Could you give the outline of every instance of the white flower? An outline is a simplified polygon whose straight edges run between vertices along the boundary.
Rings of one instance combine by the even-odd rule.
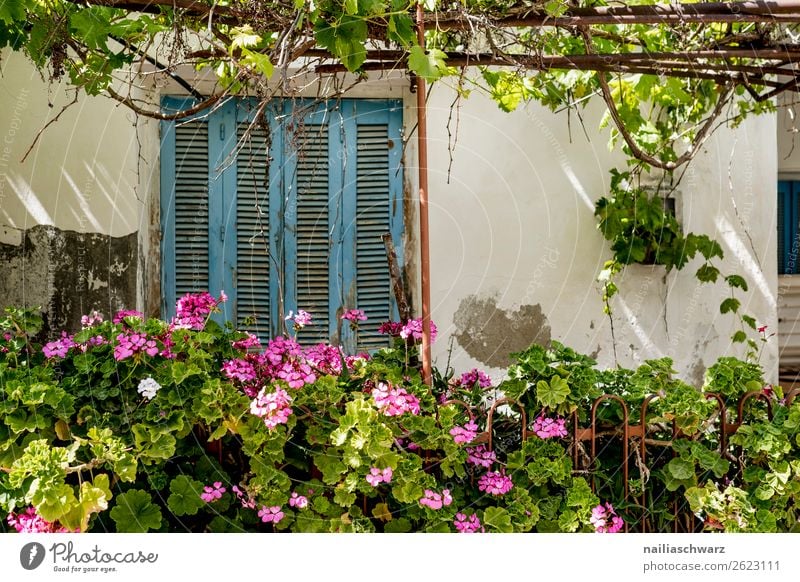
[[[138,388],[138,393],[148,400],[152,400],[156,395],[158,391],[161,387],[151,376],[140,381]]]

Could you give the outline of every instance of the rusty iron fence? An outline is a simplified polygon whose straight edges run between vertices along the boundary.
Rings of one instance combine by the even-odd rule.
[[[621,460],[616,468],[622,473],[623,504],[628,510],[625,532],[645,532],[657,530],[648,509],[648,499],[666,494],[672,509],[671,530],[676,533],[702,531],[704,524],[691,511],[680,493],[669,493],[666,489],[643,486],[641,495],[631,495],[630,478],[633,471],[644,483],[648,480],[650,472],[676,456],[671,444],[678,439],[692,439],[678,430],[674,418],[665,429],[672,434],[669,441],[654,441],[648,437],[655,432],[664,432],[664,427],[648,424],[648,412],[657,395],[647,396],[640,407],[639,422],[631,424],[628,404],[619,395],[605,394],[594,400],[591,407],[589,427],[580,426],[577,410],[571,414],[571,436],[568,448],[572,457],[574,475],[588,476],[593,491],[597,492],[596,474],[601,442],[605,451],[614,440],[619,446]],[[724,398],[716,393],[707,393],[705,398],[716,401],[717,407],[711,417],[715,430],[719,454],[730,462],[736,477],[741,478],[744,468],[740,446],[732,451],[728,440],[746,421],[748,402],[763,402],[769,420],[773,415],[773,401],[763,391],[752,391],[743,395],[736,404],[736,418],[731,422]],[[494,402],[487,412],[486,431],[478,436],[472,443],[486,443],[488,451],[494,451],[495,439],[494,435],[497,409],[503,405],[519,410],[520,435],[523,443],[528,437],[528,416],[523,405],[514,399],[502,398]],[[616,403],[621,409],[621,424],[598,426],[598,408],[605,402]],[[455,404],[464,408],[472,421],[475,417],[472,407],[462,400],[450,399],[443,404]],[[800,393],[800,386],[785,393],[785,402],[788,407]],[[657,454],[650,454],[649,448],[659,447]]]

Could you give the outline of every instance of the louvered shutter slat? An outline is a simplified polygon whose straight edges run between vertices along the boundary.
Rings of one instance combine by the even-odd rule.
[[[329,284],[330,280],[329,265],[330,248],[328,150],[329,144],[327,126],[308,124],[299,134],[296,172],[297,196],[297,307],[312,314],[314,324],[299,334],[300,341],[305,344],[327,341],[329,337]]]
[[[270,270],[269,211],[268,135],[263,128],[254,127],[239,153],[237,159],[236,223],[236,322],[239,329],[250,331],[266,342],[270,337]],[[237,129],[238,144],[242,142],[249,124],[239,123]]]
[[[388,346],[388,339],[376,331],[381,323],[391,319],[391,284],[382,235],[390,231],[389,163],[388,152],[388,127],[384,125],[359,125],[357,131],[357,168],[356,187],[357,191],[356,250],[357,263],[356,272],[356,283],[358,308],[364,310],[368,317],[368,321],[360,323],[358,349],[370,350]]]
[[[202,122],[192,122],[179,125],[175,128],[175,199],[174,203],[175,215],[175,297],[170,298],[173,305],[184,294],[208,289],[208,137],[207,124]]]

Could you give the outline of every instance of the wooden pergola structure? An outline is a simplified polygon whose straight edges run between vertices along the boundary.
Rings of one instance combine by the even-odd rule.
[[[667,163],[639,149],[625,128],[614,106],[608,75],[643,74],[712,81],[727,90],[742,86],[755,101],[765,101],[783,92],[800,93],[800,36],[790,35],[793,25],[800,25],[800,0],[743,0],[728,2],[684,3],[574,7],[548,13],[543,2],[495,9],[474,7],[466,3],[457,10],[428,12],[419,3],[413,16],[419,45],[425,48],[426,30],[488,38],[492,34],[507,34],[511,40],[502,47],[476,43],[484,49],[445,51],[443,64],[458,68],[492,66],[508,67],[520,71],[580,70],[596,72],[601,93],[616,124],[635,157],[655,167],[670,171],[689,161],[695,152],[687,151],[678,159]],[[219,26],[237,26],[252,22],[267,23],[280,39],[267,53],[278,69],[302,58],[316,74],[333,74],[348,71],[342,63],[315,41],[315,31],[308,21],[303,24],[294,2],[246,2],[223,5],[195,0],[68,0],[80,6],[104,6],[145,13],[158,13],[164,10],[180,11],[184,16],[208,23],[209,33]],[[422,354],[424,379],[431,382],[430,319],[430,263],[428,214],[425,79],[415,77],[418,115],[420,241],[423,331]],[[686,27],[729,26],[754,24],[749,33],[720,34],[705,46],[695,44],[685,51],[651,52],[631,38],[598,27],[622,25],[658,25],[680,30]],[[365,60],[357,72],[401,70],[408,69],[409,52],[387,48],[387,21],[379,18],[368,22],[369,40]],[[533,43],[518,42],[518,31],[562,30],[585,41],[581,54],[546,54]],[[226,53],[205,49],[187,54],[189,61],[227,57]],[[627,47],[624,51],[604,52],[595,48],[597,38],[612,39],[617,45]],[[129,98],[109,91],[111,96],[143,114],[148,114]],[[712,130],[712,118],[699,129],[695,143],[701,143]],[[224,95],[211,95],[183,117],[213,104]],[[724,103],[721,98],[711,118],[718,116]],[[164,73],[175,76],[170,67],[158,67]],[[147,51],[128,46],[145,58]],[[166,118],[161,112],[153,112],[154,117]]]

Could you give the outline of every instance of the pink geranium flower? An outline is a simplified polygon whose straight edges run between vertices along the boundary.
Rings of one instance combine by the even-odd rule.
[[[203,493],[200,494],[201,499],[207,503],[211,503],[221,498],[224,493],[226,492],[226,488],[222,486],[222,483],[218,481],[219,482],[214,482],[212,486],[205,486]]]
[[[369,472],[365,478],[368,483],[374,487],[377,487],[381,483],[388,483],[391,481],[393,474],[392,469],[388,467],[382,470],[376,467],[371,467]]]
[[[254,400],[251,401],[250,409],[251,413],[262,418],[265,424],[270,429],[274,429],[277,425],[287,423],[289,417],[293,412],[291,406],[292,399],[286,391],[280,388],[276,388],[274,392],[268,392],[263,387]]]
[[[593,508],[590,522],[595,528],[596,533],[618,533],[624,528],[624,520],[616,514],[615,510],[609,502],[599,505]]]
[[[478,428],[474,421],[471,420],[465,424],[466,425],[453,427],[448,433],[454,438],[454,443],[461,444],[472,442],[475,438],[477,434]]]
[[[351,309],[345,311],[341,318],[342,320],[346,320],[351,322],[352,324],[356,324],[360,321],[367,321],[367,317],[364,311],[359,309]]]
[[[509,492],[513,487],[513,483],[510,477],[506,475],[502,468],[500,471],[490,471],[480,477],[478,483],[479,490],[495,496],[500,496]]]
[[[284,515],[283,511],[281,510],[281,506],[271,506],[273,507],[262,506],[258,513],[258,515],[264,523],[270,523],[277,524],[283,519]]]
[[[399,387],[394,387],[387,383],[379,383],[372,391],[372,396],[376,405],[385,416],[399,416],[406,413],[410,413],[417,416],[420,412],[420,408],[419,399],[414,395],[407,392],[405,388]]]

